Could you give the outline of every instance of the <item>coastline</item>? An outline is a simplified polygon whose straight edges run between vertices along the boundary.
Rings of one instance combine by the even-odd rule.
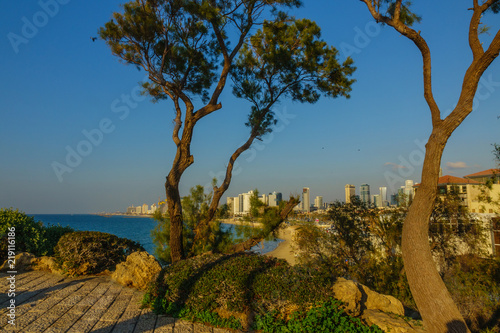
[[[289,226],[280,230],[278,236],[282,240],[274,250],[264,254],[264,255],[274,257],[280,259],[284,259],[291,265],[297,264],[297,260],[295,256],[294,252],[292,248],[293,242],[293,238],[296,232],[297,226]]]

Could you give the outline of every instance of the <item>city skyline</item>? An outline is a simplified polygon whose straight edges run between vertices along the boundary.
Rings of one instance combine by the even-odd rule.
[[[0,89],[2,121],[0,127],[0,206],[17,208],[28,213],[86,213],[123,210],[131,202],[151,202],[165,195],[164,182],[170,168],[175,150],[171,138],[173,107],[169,100],[155,104],[140,94],[138,82],[145,78],[144,72],[120,63],[97,37],[97,29],[110,19],[113,11],[119,11],[122,1],[113,0],[106,2],[55,2],[59,7],[48,9],[38,3],[6,2],[0,28],[2,54]],[[393,31],[375,23],[361,2],[351,1],[342,3],[305,1],[302,8],[292,10],[291,14],[316,21],[321,28],[324,40],[338,49],[341,61],[351,55],[357,68],[350,100],[321,98],[315,105],[294,103],[286,99],[274,110],[278,121],[272,133],[265,136],[237,161],[231,186],[223,196],[232,196],[256,188],[265,193],[278,188],[286,199],[290,194],[300,195],[304,186],[310,187],[312,198],[322,195],[324,203],[345,199],[345,184],[370,184],[373,191],[386,186],[388,195],[396,192],[409,178],[419,183],[425,143],[431,128],[430,114],[422,92],[421,61],[417,48]],[[467,3],[448,6],[444,3],[433,4],[415,3],[413,9],[424,17],[418,28],[429,43],[433,57],[433,84],[437,101],[444,117],[452,109],[459,95],[463,73],[471,57],[465,32],[468,27]],[[499,143],[500,61],[496,59],[481,79],[472,113],[450,138],[442,159],[443,174],[460,176],[495,167],[491,144]],[[209,189],[212,177],[222,178],[230,155],[246,138],[249,129],[244,126],[249,105],[232,96],[230,83],[220,98],[223,108],[199,124],[193,139],[192,152],[195,162],[186,172],[181,181],[181,195],[188,195],[191,187],[200,184]],[[497,29],[500,23],[485,17],[485,24]],[[439,10],[447,10],[447,16],[438,15]],[[484,33],[481,38],[490,41],[491,37]]]

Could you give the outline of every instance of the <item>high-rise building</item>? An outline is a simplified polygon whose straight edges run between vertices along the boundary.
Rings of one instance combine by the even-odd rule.
[[[403,191],[407,201],[408,202],[412,201],[414,196],[414,184],[413,180],[406,180],[405,182],[404,191]]]
[[[322,209],[323,207],[323,197],[321,196],[316,196],[314,206],[318,209]]]
[[[310,189],[308,188],[303,188],[302,197],[302,210],[305,212],[310,212]]]
[[[238,196],[233,198],[233,213],[235,216],[240,215],[240,197]]]
[[[389,205],[387,194],[387,187],[379,187],[380,198],[381,202],[381,207],[385,207]]]
[[[355,196],[355,186],[350,184],[346,184],[345,187],[345,203],[351,203],[351,200],[352,196]]]
[[[366,204],[370,204],[370,186],[367,184],[362,184],[360,187],[360,201]]]
[[[271,207],[279,206],[279,204],[282,200],[282,193],[274,191],[275,192],[270,193],[268,197],[269,201],[268,205]]]
[[[269,195],[265,194],[264,194],[260,196],[259,195],[259,199],[264,205],[268,206],[269,204]]]
[[[382,207],[382,203],[381,196],[379,195],[373,195],[373,201],[372,199],[373,204],[377,207]]]

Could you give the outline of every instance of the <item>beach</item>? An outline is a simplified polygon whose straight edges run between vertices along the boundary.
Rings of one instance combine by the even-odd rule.
[[[279,231],[278,238],[283,240],[283,242],[279,243],[276,249],[265,254],[265,255],[270,256],[281,259],[285,259],[289,263],[294,266],[297,262],[297,260],[292,249],[293,240],[297,227],[298,226],[289,226]]]

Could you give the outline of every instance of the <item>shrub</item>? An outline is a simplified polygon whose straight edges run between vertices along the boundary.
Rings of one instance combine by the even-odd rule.
[[[9,228],[15,227],[15,252],[29,252],[36,256],[53,255],[55,246],[63,234],[75,231],[69,227],[62,227],[58,225],[50,225],[45,227],[42,222],[38,222],[32,217],[28,216],[24,213],[17,210],[7,209],[0,209],[0,263],[4,262],[7,258],[7,233]]]
[[[453,298],[472,332],[477,332],[490,329],[490,332],[500,332],[500,261],[498,260],[481,258],[471,255],[457,257],[450,267],[445,273],[443,278]]]
[[[17,210],[9,209],[0,209],[0,258],[2,264],[7,258],[7,235],[9,228],[14,227],[15,229],[15,252],[29,252],[38,256],[43,255],[41,251],[43,240],[43,224],[40,222],[36,222],[33,217],[28,216],[24,213]]]
[[[56,261],[67,275],[71,276],[91,274],[96,274],[115,267],[119,263],[125,260],[126,256],[136,251],[144,251],[144,248],[138,243],[125,238],[120,238],[114,235],[106,233],[91,231],[78,231],[62,235],[55,248],[55,253]]]
[[[262,315],[256,317],[253,328],[265,332],[284,332],[288,333],[295,332],[299,333],[304,332],[370,332],[384,333],[376,326],[369,327],[363,324],[358,318],[348,317],[340,307],[340,302],[336,300],[330,300],[325,302],[317,304],[306,311],[298,311],[293,314],[290,320],[286,321],[277,318],[272,312]]]
[[[186,319],[205,322],[213,325],[236,329],[247,326],[252,314],[256,315],[255,324],[257,328],[265,331],[276,332],[289,330],[297,332],[307,331],[306,326],[300,326],[299,321],[306,323],[314,331],[323,327],[334,327],[342,322],[349,323],[350,327],[363,327],[359,322],[353,321],[337,307],[338,303],[328,303],[333,295],[332,288],[333,280],[324,277],[313,271],[292,267],[285,261],[269,257],[243,253],[230,255],[205,255],[196,257],[173,264],[163,269],[156,282],[146,293],[143,303],[152,307],[155,312],[168,314]],[[330,313],[336,313],[340,321],[331,320]],[[365,332],[366,327],[359,330],[346,329],[351,332]],[[328,313],[328,316],[319,316],[320,313]]]
[[[54,250],[61,237],[66,234],[75,231],[74,229],[68,226],[52,225],[49,224],[46,228],[44,226],[43,241],[40,247],[40,255],[53,256],[55,252]]]

